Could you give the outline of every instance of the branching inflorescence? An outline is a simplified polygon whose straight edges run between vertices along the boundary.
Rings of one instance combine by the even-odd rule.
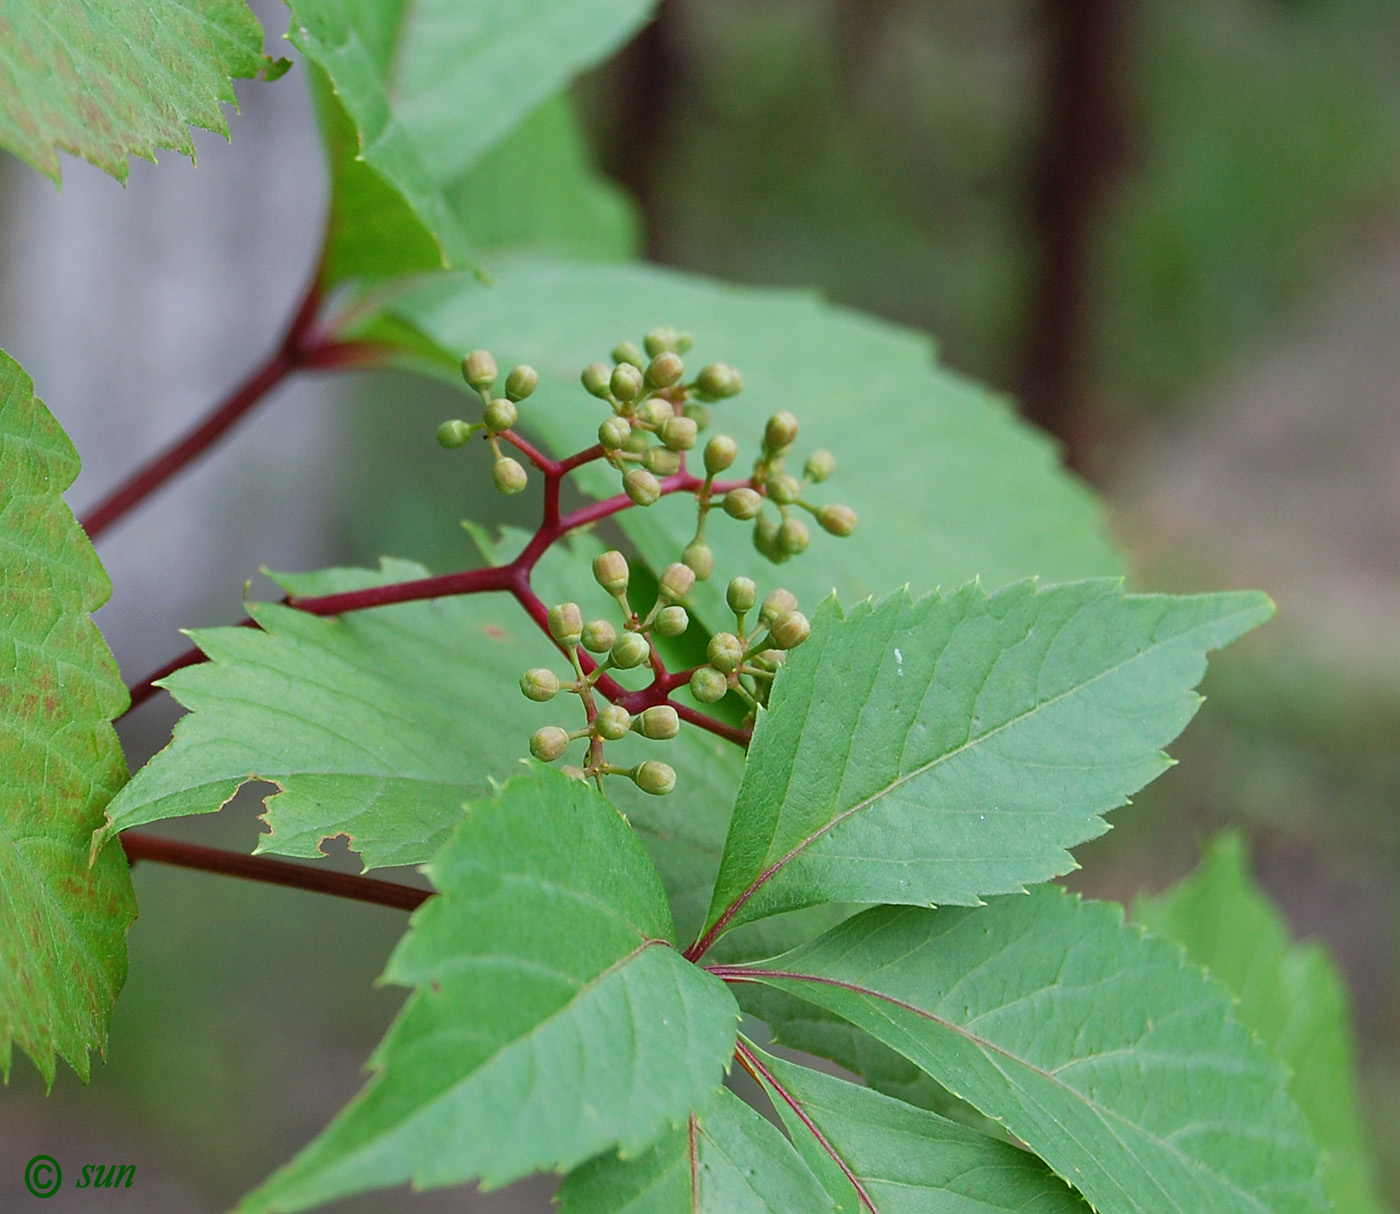
[[[546,763],[562,759],[576,741],[586,743],[584,762],[564,769],[581,780],[624,776],[652,795],[668,794],[675,785],[675,771],[657,759],[624,766],[610,762],[604,747],[631,734],[661,742],[676,737],[683,719],[744,744],[786,652],[806,640],[810,626],[790,591],[777,588],[759,604],[757,585],[745,576],[730,580],[726,596],[736,627],[709,640],[706,663],[684,673],[668,671],[655,640],[683,635],[691,622],[684,603],[696,582],[712,577],[716,558],[705,537],[709,515],[717,507],[732,519],[753,522],[753,545],[769,561],[778,565],[807,550],[811,533],[796,511],[805,509],[830,534],[848,536],[856,526],[856,512],[840,504],[814,505],[803,498],[808,486],[827,480],[836,467],[832,454],[818,450],[807,459],[801,479],[785,471],[799,424],[789,411],[770,416],[751,473],[745,480],[719,481],[740,454],[734,438],[712,436],[702,450],[704,478],[688,473],[685,459],[711,421],[707,405],[736,395],[743,389],[741,374],[720,362],[706,365],[687,383],[683,355],[692,344],[689,336],[668,328],[649,331],[643,349],[624,341],[612,351],[613,365],[596,361],[580,377],[586,392],[609,406],[595,445],[559,462],[545,458],[515,432],[519,403],[534,393],[540,379],[533,367],[515,366],[496,395],[500,372],[490,352],[475,350],[462,361],[463,377],[483,400],[482,421],[448,420],[437,429],[438,442],[447,449],[462,447],[479,434],[493,453],[492,480],[500,492],[514,496],[529,483],[527,468],[501,448],[503,441],[519,450],[545,477],[544,518],[524,552],[480,589],[510,589],[570,661],[564,676],[546,668],[531,669],[521,678],[521,691],[531,700],[547,703],[562,691],[578,696],[586,717],[581,727],[544,726],[530,738],[530,753]],[[529,574],[542,552],[563,534],[630,507],[646,508],[676,491],[694,493],[697,513],[694,537],[660,576],[656,598],[644,613],[630,600],[631,572],[626,556],[614,549],[593,561],[594,580],[616,601],[621,620],[585,619],[577,602],[545,606],[529,587]],[[620,496],[561,517],[558,483],[570,470],[603,460],[621,475]],[[668,698],[682,684],[703,704],[716,704],[732,693],[745,704],[744,723],[737,728]],[[611,678],[611,672],[651,666],[653,682],[641,691],[628,692]]]

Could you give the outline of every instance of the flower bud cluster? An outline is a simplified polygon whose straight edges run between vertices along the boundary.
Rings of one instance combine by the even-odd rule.
[[[707,648],[707,662],[692,673],[689,686],[693,696],[703,704],[716,703],[732,690],[754,710],[766,705],[775,673],[785,660],[787,652],[803,643],[810,634],[810,622],[798,609],[797,598],[784,588],[775,589],[763,600],[752,628],[748,627],[749,616],[758,602],[756,583],[743,576],[730,581],[725,598],[737,621],[734,632],[721,632],[712,637]]]
[[[492,478],[497,489],[504,494],[513,495],[522,491],[528,483],[528,475],[523,465],[513,457],[503,454],[498,437],[513,428],[518,419],[517,404],[531,395],[539,384],[538,372],[526,365],[516,365],[505,378],[502,395],[494,394],[499,372],[495,358],[487,351],[477,350],[462,359],[461,371],[465,382],[480,395],[483,405],[483,422],[471,424],[459,419],[448,420],[438,427],[437,440],[446,449],[461,447],[476,433],[482,431],[494,454]]]
[[[603,776],[624,776],[653,796],[668,793],[675,787],[675,771],[663,761],[648,760],[627,768],[608,761],[604,746],[633,734],[652,741],[668,741],[678,734],[680,723],[675,708],[667,704],[653,705],[634,715],[617,704],[597,705],[595,686],[606,672],[636,668],[648,664],[653,658],[652,636],[676,637],[685,632],[690,620],[683,603],[696,582],[695,572],[682,562],[673,563],[660,575],[656,599],[645,616],[636,613],[629,602],[630,567],[623,553],[613,550],[598,554],[592,565],[595,580],[617,603],[622,619],[620,628],[604,618],[586,620],[577,603],[563,603],[549,608],[546,621],[550,634],[570,658],[572,673],[563,677],[544,667],[527,671],[519,682],[524,696],[537,702],[548,702],[562,691],[580,696],[587,724],[571,732],[557,725],[540,728],[530,739],[531,754],[548,763],[562,758],[575,740],[588,743],[584,766],[566,768],[573,775],[601,783]],[[598,657],[594,670],[585,674],[580,649]]]

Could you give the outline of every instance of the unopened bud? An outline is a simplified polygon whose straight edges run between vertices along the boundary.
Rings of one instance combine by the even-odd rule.
[[[665,446],[654,446],[649,448],[643,453],[644,466],[647,470],[658,476],[670,476],[679,471],[681,459],[680,453]]]
[[[737,443],[730,437],[723,435],[716,435],[707,442],[703,455],[705,469],[709,474],[714,475],[727,469],[734,463],[738,453]]]
[[[743,659],[744,647],[738,637],[731,633],[721,632],[712,637],[707,648],[707,657],[709,664],[721,672],[726,674],[738,668]]]
[[[597,735],[607,741],[616,741],[626,736],[633,727],[633,718],[625,709],[617,705],[606,705],[598,713],[593,724],[593,728]]]
[[[549,702],[560,690],[560,681],[555,673],[545,668],[535,668],[525,672],[520,681],[521,690],[526,697],[537,702]]]
[[[570,647],[578,645],[581,639],[583,623],[580,607],[575,603],[569,602],[551,607],[548,612],[547,621],[550,635],[563,646]]]
[[[726,695],[729,689],[728,681],[724,674],[710,666],[703,666],[696,669],[692,674],[689,685],[692,694],[700,703],[716,703]]]
[[[829,504],[820,508],[817,513],[817,520],[820,526],[829,533],[840,537],[849,536],[856,528],[858,517],[855,511],[848,506],[840,504]]]
[[[804,469],[804,475],[814,483],[819,483],[828,479],[834,472],[836,468],[836,459],[829,451],[819,450],[812,453],[807,460]]]
[[[776,503],[780,505],[791,505],[797,500],[801,492],[801,487],[796,478],[786,474],[780,474],[769,479],[767,483],[768,496]]]
[[[626,419],[619,417],[610,417],[600,424],[598,431],[599,441],[604,448],[611,451],[620,450],[625,446],[632,432],[631,427]]]
[[[513,368],[507,378],[505,390],[507,398],[515,402],[525,399],[533,393],[538,385],[539,377],[534,368],[522,364]]]
[[[628,631],[619,635],[611,650],[611,659],[614,666],[620,669],[629,669],[634,668],[648,661],[650,656],[650,646],[646,638],[638,633]]]
[[[641,371],[630,363],[621,361],[613,370],[610,379],[610,385],[613,395],[619,400],[624,402],[633,400],[640,395],[643,389],[643,376]]]
[[[641,790],[653,795],[666,795],[674,789],[676,781],[676,774],[670,766],[659,761],[649,760],[639,765],[633,772],[633,780]]]
[[[727,604],[736,615],[741,615],[752,609],[756,601],[756,586],[752,579],[745,577],[736,577],[729,583],[726,594]]]
[[[799,604],[795,595],[783,588],[773,590],[764,600],[760,612],[760,624],[769,625],[781,615],[795,610]]]
[[[596,619],[586,623],[581,634],[581,644],[588,651],[595,654],[601,654],[610,651],[617,638],[616,629],[608,620]]]
[[[781,410],[770,417],[765,428],[764,443],[769,451],[778,452],[786,450],[796,439],[798,432],[798,420],[790,411]]]
[[[566,751],[570,740],[566,731],[558,726],[547,726],[536,731],[530,740],[529,746],[532,756],[546,763],[557,761]]]
[[[453,449],[461,447],[469,440],[475,428],[464,421],[459,419],[445,421],[437,428],[436,435],[437,442],[445,449]]]
[[[522,491],[528,483],[528,476],[522,465],[512,457],[502,457],[493,464],[492,475],[493,481],[497,489],[504,494],[513,495]]]
[[[653,358],[664,352],[675,351],[679,343],[680,336],[673,327],[667,326],[652,329],[644,336],[644,345],[647,355]]]
[[[666,602],[673,603],[680,602],[690,593],[696,579],[695,572],[687,565],[677,562],[668,566],[659,580],[659,598]]]
[[[698,580],[707,580],[713,571],[714,563],[714,555],[710,546],[702,541],[694,541],[687,546],[682,555],[682,562],[693,570]]]
[[[654,504],[661,495],[660,484],[651,472],[643,468],[634,468],[623,477],[623,487],[626,494],[633,503],[639,506],[648,507]]]
[[[467,384],[478,391],[485,391],[493,385],[498,373],[497,365],[492,355],[485,350],[477,350],[468,354],[462,361],[462,374]]]
[[[679,355],[670,351],[665,351],[652,358],[645,372],[646,383],[656,388],[665,388],[673,386],[681,380],[684,374],[684,363]]]
[[[683,407],[683,416],[689,418],[695,422],[698,431],[702,432],[707,429],[711,422],[711,415],[709,410],[702,405],[689,401]]]
[[[630,578],[630,569],[627,561],[623,554],[616,550],[609,550],[595,556],[592,563],[592,569],[595,579],[604,590],[615,595],[626,589]]]
[[[615,363],[627,363],[632,365],[640,371],[645,365],[646,357],[638,346],[630,341],[623,341],[616,346],[610,354]]]
[[[675,709],[668,705],[659,705],[646,708],[633,722],[635,729],[644,737],[651,740],[669,740],[677,736],[679,729],[679,719]]]
[[[728,398],[736,393],[738,380],[735,372],[725,364],[716,362],[707,365],[700,370],[695,382],[695,388],[705,398],[716,400]]]
[[[495,434],[510,429],[518,419],[518,414],[515,405],[507,398],[497,398],[488,404],[484,411],[484,419],[487,429]]]
[[[609,392],[611,370],[604,362],[594,362],[585,367],[580,378],[584,387],[591,395],[601,398],[606,398]]]
[[[666,447],[676,452],[691,450],[695,445],[698,434],[698,428],[694,420],[687,417],[673,415],[663,421],[658,431],[659,436]]]
[[[762,509],[762,497],[754,490],[744,485],[730,490],[725,494],[722,504],[725,511],[730,517],[740,520],[750,520],[756,518]]]
[[[659,635],[669,638],[679,636],[687,630],[689,623],[689,617],[685,608],[678,605],[672,605],[664,608],[658,613],[653,624],[654,629]]]
[[[778,543],[779,524],[767,516],[761,515],[756,520],[752,538],[756,550],[767,559],[776,564],[781,564],[790,559],[790,555]]]
[[[810,533],[805,523],[796,518],[789,518],[782,523],[777,533],[777,545],[787,555],[798,555],[806,550],[810,542]]]
[[[769,635],[772,642],[779,649],[790,650],[804,642],[810,636],[810,623],[800,611],[788,611],[779,616],[770,626]]]
[[[667,399],[660,397],[653,397],[638,408],[638,416],[644,420],[648,421],[659,429],[666,421],[676,415],[674,405]]]
[[[650,437],[645,430],[638,428],[632,428],[623,449],[634,454],[640,454],[650,447]]]

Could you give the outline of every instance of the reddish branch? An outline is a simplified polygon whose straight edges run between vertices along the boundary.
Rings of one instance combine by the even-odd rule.
[[[414,910],[431,896],[431,892],[391,882],[166,839],[135,831],[126,831],[119,838],[130,863],[146,860],[337,896],[408,911]]]

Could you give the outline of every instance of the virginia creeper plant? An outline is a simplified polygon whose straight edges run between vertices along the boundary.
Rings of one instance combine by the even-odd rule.
[[[938,366],[920,338],[798,294],[729,287],[634,263],[629,205],[591,166],[563,90],[648,20],[648,0],[289,0],[297,70],[314,92],[333,188],[318,268],[277,349],[197,425],[115,489],[79,525],[62,502],[78,458],[19,366],[0,360],[3,685],[0,706],[0,1071],[18,1043],[51,1085],[61,1056],[85,1079],[126,973],[124,938],[135,912],[128,860],[170,862],[413,910],[385,978],[411,989],[361,1092],[319,1136],[242,1198],[239,1214],[300,1210],[381,1186],[500,1185],[543,1169],[563,1173],[563,1211],[1241,1211],[1376,1210],[1355,1111],[1342,989],[1323,955],[1295,948],[1229,840],[1186,885],[1137,911],[1080,899],[1054,884],[1105,818],[1169,764],[1162,750],[1194,715],[1206,658],[1272,614],[1261,594],[1128,594],[1094,502],[1000,399]],[[521,530],[474,534],[481,556],[445,573],[387,557],[378,568],[273,574],[282,598],[248,602],[245,625],[191,631],[196,647],[127,689],[88,615],[108,593],[93,545],[295,373],[390,365],[454,380],[468,404],[422,433],[521,505]],[[128,155],[189,148],[187,122],[221,130],[232,77],[283,74],[242,1],[11,0],[0,58],[0,142],[57,181],[61,149],[124,177]],[[215,811],[249,780],[271,782],[258,854],[244,857],[148,835],[143,824]],[[111,721],[162,690],[187,708],[167,749],[129,776]],[[421,864],[434,892],[267,857],[313,860],[339,835],[373,868]],[[812,1069],[795,1050],[840,1064],[851,1079]],[[749,1076],[751,1105],[725,1082]]]

